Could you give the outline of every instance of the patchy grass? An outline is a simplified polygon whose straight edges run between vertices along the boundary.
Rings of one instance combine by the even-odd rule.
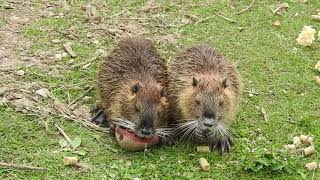
[[[49,168],[49,172],[27,172],[0,168],[0,177],[26,178],[33,179],[62,177],[67,178],[99,179],[104,177],[108,179],[132,179],[136,177],[143,179],[198,179],[202,178],[227,179],[261,179],[298,179],[305,176],[310,180],[313,174],[303,169],[304,163],[320,160],[318,153],[311,157],[291,156],[280,150],[282,146],[291,142],[292,136],[302,133],[315,135],[315,146],[320,146],[319,103],[320,92],[313,79],[316,74],[313,68],[320,58],[319,42],[315,42],[310,48],[303,48],[297,45],[295,40],[304,25],[312,25],[319,30],[320,24],[310,20],[310,15],[315,13],[320,2],[312,1],[302,4],[288,0],[289,10],[281,16],[273,15],[268,7],[278,1],[257,1],[251,10],[236,16],[235,12],[245,8],[252,1],[216,1],[212,2],[190,1],[183,3],[174,3],[166,0],[159,2],[160,8],[148,14],[149,22],[142,27],[147,30],[146,36],[155,39],[164,34],[180,33],[182,37],[173,44],[158,43],[157,47],[169,61],[184,47],[197,43],[206,42],[217,48],[233,61],[240,60],[240,71],[246,90],[252,89],[260,94],[249,97],[247,92],[244,93],[239,114],[231,128],[236,138],[236,143],[231,153],[221,156],[216,153],[202,154],[196,153],[192,144],[182,143],[172,147],[160,147],[152,149],[146,153],[140,152],[131,153],[121,150],[110,136],[85,129],[77,124],[68,122],[63,119],[53,118],[41,120],[32,116],[27,116],[14,112],[13,107],[1,108],[0,120],[0,159],[14,162]],[[85,91],[86,86],[95,84],[95,77],[101,50],[107,52],[116,44],[115,37],[94,29],[96,22],[87,18],[87,14],[83,7],[89,3],[81,1],[70,5],[68,12],[58,5],[52,11],[57,14],[64,13],[63,18],[49,17],[36,20],[22,30],[25,37],[33,40],[32,51],[36,54],[49,50],[51,56],[62,52],[62,42],[72,42],[74,51],[79,55],[70,66],[70,57],[66,57],[54,63],[55,67],[59,68],[61,76],[56,77],[48,75],[52,69],[31,68],[25,67],[27,73],[25,82],[41,81],[49,84],[55,96],[62,101],[73,100]],[[93,171],[86,173],[81,173],[75,169],[63,166],[62,158],[71,152],[57,152],[60,147],[58,142],[62,137],[58,135],[53,123],[58,123],[64,126],[66,132],[72,137],[80,136],[83,141],[80,149],[88,153],[84,156],[80,157],[81,161],[92,165]],[[140,8],[144,5],[144,1],[96,1],[90,3],[96,7],[102,25],[112,28],[122,16],[117,14],[125,9],[131,13],[131,17],[138,17]],[[209,173],[200,172],[198,160],[203,155],[213,166]],[[192,22],[185,25],[181,25],[187,14],[199,17],[195,21],[209,17],[209,18],[196,24]],[[270,116],[270,121],[265,122],[258,107],[264,107]],[[97,97],[94,91],[88,94],[94,98],[90,101],[81,103],[93,106]],[[229,22],[216,15],[218,13],[235,20],[236,24]],[[90,59],[94,59],[88,70],[82,68]],[[136,19],[122,20],[126,23],[139,23]],[[279,28],[271,25],[278,20],[282,24]],[[320,174],[315,171],[314,178],[319,178]],[[54,39],[59,39],[61,43],[52,43]],[[43,127],[46,121],[49,129]]]

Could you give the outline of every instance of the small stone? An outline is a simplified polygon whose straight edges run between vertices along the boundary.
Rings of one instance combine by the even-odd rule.
[[[26,73],[22,70],[19,70],[15,73],[20,76],[24,76],[25,74]]]
[[[36,94],[45,98],[49,97],[50,95],[50,91],[48,89],[44,88],[40,89],[35,92]]]
[[[253,97],[254,95],[251,93],[249,93],[249,97]]]

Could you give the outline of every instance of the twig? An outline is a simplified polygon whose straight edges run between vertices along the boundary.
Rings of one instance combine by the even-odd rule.
[[[108,132],[108,128],[104,128],[100,127],[99,126],[95,124],[85,120],[81,120],[81,119],[79,120],[74,118],[70,116],[65,115],[61,114],[53,113],[51,114],[64,118],[71,120],[80,124],[85,127],[101,132]]]
[[[210,16],[199,20],[195,22],[195,26],[196,25],[209,19],[213,18],[215,16]]]
[[[8,168],[22,169],[25,170],[40,171],[46,171],[49,169],[37,167],[26,166],[24,165],[18,165],[10,163],[6,163],[0,162],[0,166],[2,166]]]
[[[224,16],[218,13],[216,15],[230,22],[234,23],[238,22],[234,20]]]
[[[72,140],[70,138],[60,126],[56,124],[54,124],[55,126],[64,137],[73,148],[74,148],[72,144]]]
[[[249,10],[250,9],[251,9],[255,2],[255,0],[253,0],[251,4],[246,8],[240,11],[235,13],[237,15],[241,14]]]
[[[91,87],[78,97],[69,104],[69,107],[83,97],[90,91],[94,88],[91,86]]]

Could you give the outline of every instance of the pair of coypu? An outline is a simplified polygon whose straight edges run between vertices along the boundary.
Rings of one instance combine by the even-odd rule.
[[[143,138],[149,138],[156,135],[164,139],[174,136],[183,139],[188,139],[197,143],[210,145],[221,153],[228,151],[233,143],[233,139],[228,130],[228,128],[236,113],[240,99],[242,87],[238,72],[235,66],[214,49],[207,45],[200,45],[189,48],[177,56],[175,60],[167,67],[166,62],[159,54],[151,41],[141,37],[131,37],[121,40],[115,48],[101,64],[98,75],[98,89],[100,97],[101,109],[93,120],[101,119],[105,118],[112,130],[116,127],[121,127],[133,133],[137,136]]]

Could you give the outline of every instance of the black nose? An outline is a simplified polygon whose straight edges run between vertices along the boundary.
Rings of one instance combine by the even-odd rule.
[[[145,135],[151,135],[152,133],[152,129],[150,128],[143,128],[141,131],[142,134]]]

